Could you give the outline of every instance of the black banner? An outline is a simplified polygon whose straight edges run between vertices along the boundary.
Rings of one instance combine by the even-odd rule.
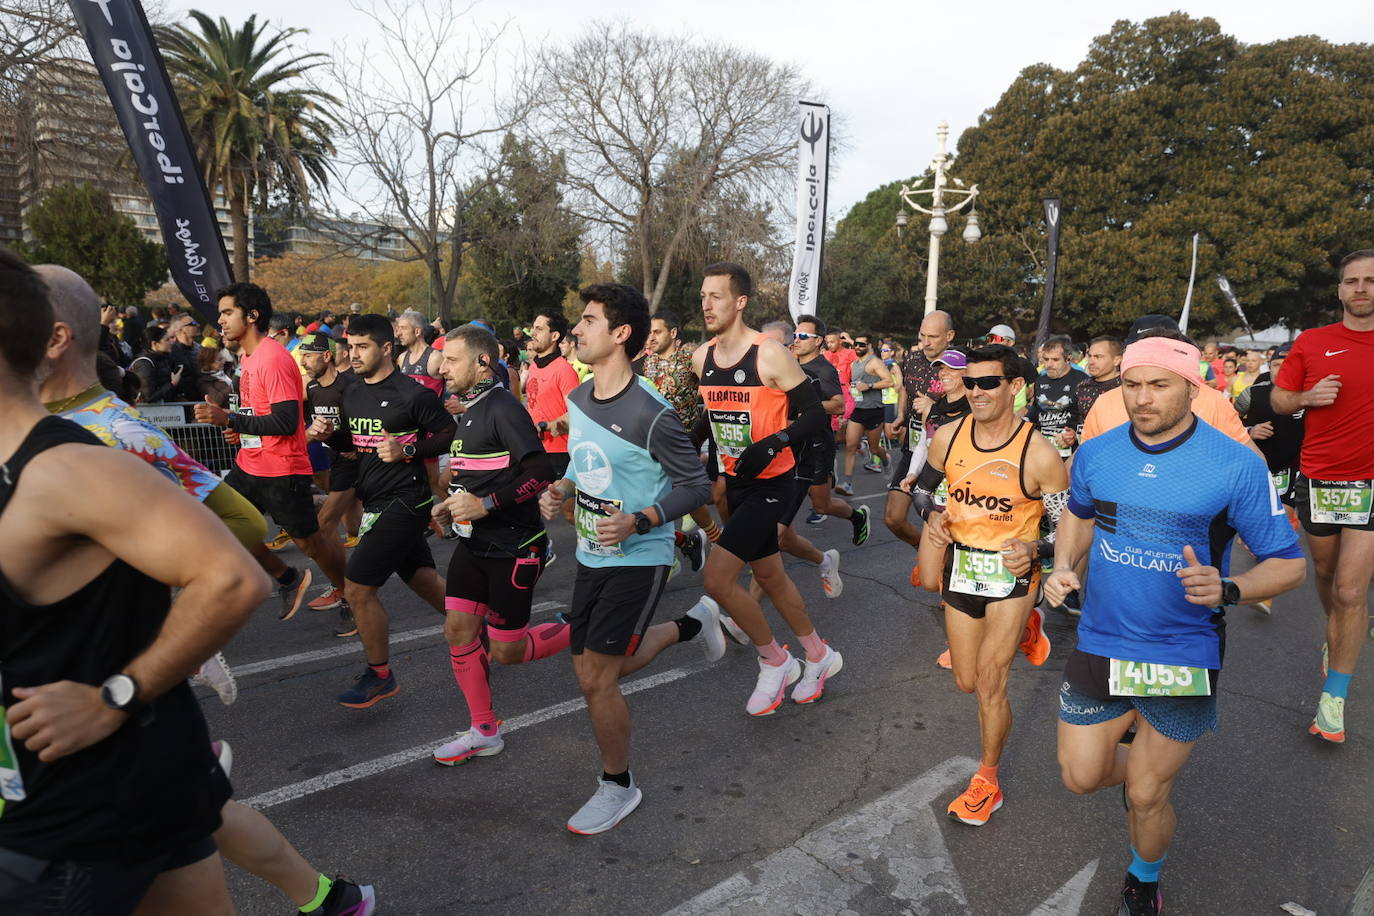
[[[213,207],[202,178],[180,108],[139,0],[68,0],[108,94],[158,218],[172,278],[184,295],[207,322],[217,320],[213,292],[232,281],[232,272]]]
[[[1048,252],[1047,256],[1044,298],[1035,337],[1035,347],[1029,355],[1032,362],[1036,361],[1039,348],[1050,335],[1050,323],[1055,289],[1059,244],[1061,208],[1059,198],[1049,198],[1043,200],[1046,223],[1048,232],[1047,245]]]

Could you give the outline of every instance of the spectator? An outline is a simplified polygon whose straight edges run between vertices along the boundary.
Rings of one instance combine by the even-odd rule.
[[[201,399],[207,399],[220,406],[227,408],[229,404],[229,399],[234,389],[233,381],[225,371],[224,351],[218,347],[202,347],[198,354],[198,383]]]
[[[155,325],[146,330],[146,348],[131,364],[128,370],[140,379],[140,401],[144,403],[161,403],[171,398],[181,381],[184,367],[174,364],[171,355],[172,339],[165,328]]]
[[[191,401],[199,400],[199,391],[198,336],[199,324],[192,315],[184,314],[172,320],[170,327],[170,334],[173,339],[170,350],[173,367],[181,366],[184,371],[175,393],[169,400]]]

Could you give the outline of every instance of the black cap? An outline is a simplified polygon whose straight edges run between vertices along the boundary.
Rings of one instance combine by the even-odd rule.
[[[332,339],[329,335],[317,332],[305,335],[301,339],[298,348],[303,351],[318,352],[327,352],[332,350]]]
[[[1271,358],[1285,358],[1290,354],[1292,346],[1292,342],[1286,342],[1280,344],[1274,348]]]
[[[1140,338],[1143,332],[1155,329],[1162,328],[1174,331],[1180,330],[1176,320],[1170,316],[1159,314],[1149,314],[1141,316],[1134,321],[1127,333],[1124,341],[1125,345],[1130,345]]]

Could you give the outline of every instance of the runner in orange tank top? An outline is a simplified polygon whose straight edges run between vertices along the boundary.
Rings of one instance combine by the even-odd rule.
[[[913,503],[927,521],[920,546],[923,583],[940,581],[953,670],[959,690],[977,695],[982,749],[981,765],[965,792],[949,804],[948,815],[961,822],[980,827],[1004,802],[996,770],[1013,720],[1005,686],[1018,645],[1035,666],[1043,663],[1050,653],[1037,604],[1040,560],[1053,554],[1053,535],[1036,541],[1043,513],[1055,524],[1067,500],[1068,474],[1056,449],[1013,411],[1015,397],[1026,381],[1017,373],[1019,361],[1011,347],[993,345],[969,352],[964,379],[972,415],[937,430],[913,489]],[[944,508],[933,505],[933,493],[946,480],[949,493]]]
[[[797,587],[785,573],[779,551],[778,526],[795,501],[794,449],[826,431],[826,415],[813,387],[794,356],[777,341],[745,325],[742,313],[752,293],[752,280],[740,265],[725,263],[708,266],[701,291],[705,327],[716,337],[696,350],[693,360],[725,486],[730,515],[702,572],[707,592],[748,636],[760,657],[760,674],[745,709],[753,716],[770,715],[782,703],[788,687],[795,683],[792,700],[805,704],[820,698],[828,679],[841,669],[841,655],[822,641],[812,625]],[[738,582],[744,564],[751,565],[755,579],[796,635],[805,652],[804,665],[777,644],[759,603]]]

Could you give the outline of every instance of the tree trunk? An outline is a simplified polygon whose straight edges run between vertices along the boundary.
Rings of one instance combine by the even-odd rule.
[[[239,182],[231,181],[229,189],[229,206],[233,236],[233,267],[234,279],[239,282],[247,282],[250,278],[250,264],[248,250],[248,232],[247,199]]]

